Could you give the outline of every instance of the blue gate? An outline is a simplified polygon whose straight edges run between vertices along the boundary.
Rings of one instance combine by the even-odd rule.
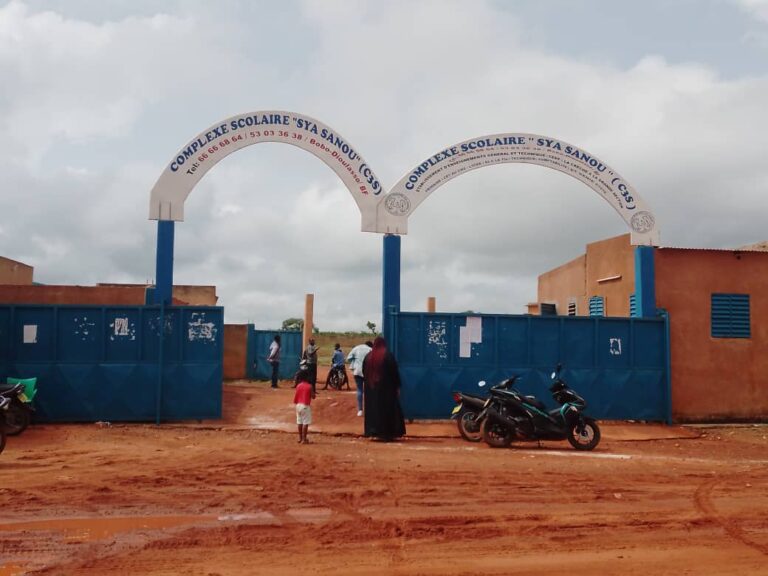
[[[302,331],[278,331],[256,330],[249,324],[247,351],[247,374],[249,379],[269,380],[271,376],[271,367],[266,359],[271,344],[276,333],[281,335],[281,359],[278,373],[280,379],[293,380],[298,367],[302,350]]]
[[[392,315],[394,340],[392,346],[399,363],[403,384],[401,400],[407,418],[432,419],[448,418],[453,407],[452,390],[483,394],[477,383],[481,380],[494,384],[514,374],[522,375],[518,388],[528,394],[533,394],[554,408],[548,388],[551,372],[558,363],[562,363],[564,380],[588,401],[588,412],[597,418],[669,421],[671,417],[668,372],[668,335],[666,318],[611,318],[554,316],[436,314],[400,312]]]
[[[95,306],[16,306],[0,305],[0,377],[38,378],[38,392],[35,400],[38,421],[150,421],[221,418],[223,359],[223,307]]]

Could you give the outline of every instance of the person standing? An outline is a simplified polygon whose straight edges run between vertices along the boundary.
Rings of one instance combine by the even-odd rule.
[[[310,338],[308,341],[308,345],[304,351],[303,358],[305,360],[309,377],[309,381],[312,386],[313,394],[316,390],[317,370],[317,356],[320,348],[316,346],[314,338]]]
[[[294,400],[296,415],[299,438],[298,442],[308,444],[308,428],[312,420],[311,405],[311,401],[315,396],[315,392],[309,382],[309,373],[305,370],[300,370],[297,375],[297,382]]]
[[[364,390],[364,435],[386,441],[390,441],[406,434],[404,419],[399,399],[401,383],[398,364],[394,356],[388,351],[386,343],[383,337],[377,337],[374,341],[372,349],[363,362]]]
[[[281,338],[279,334],[275,334],[273,341],[270,345],[269,352],[267,359],[272,368],[271,377],[271,388],[278,388],[278,375],[280,360],[281,342]]]
[[[365,343],[357,345],[352,349],[346,359],[350,364],[356,384],[357,392],[357,405],[358,409],[357,416],[359,417],[363,416],[363,402],[364,380],[363,365],[365,358],[371,350],[373,346],[372,342],[366,341]]]

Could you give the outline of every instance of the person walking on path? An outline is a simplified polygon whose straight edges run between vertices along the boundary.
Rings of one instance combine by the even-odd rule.
[[[296,416],[299,438],[298,443],[308,444],[308,428],[312,420],[311,405],[311,401],[316,395],[309,381],[309,373],[305,370],[300,370],[297,376],[297,383],[293,401],[295,405]]]
[[[316,390],[317,370],[317,356],[320,348],[316,346],[314,338],[310,338],[308,341],[308,345],[304,351],[302,358],[306,363],[307,369],[309,376],[309,381],[312,386],[313,394]]]
[[[273,341],[270,345],[269,352],[267,359],[272,368],[271,377],[271,388],[278,388],[278,375],[280,360],[281,342],[281,338],[279,334],[275,334]]]
[[[346,359],[350,364],[356,384],[357,392],[357,405],[358,409],[357,416],[359,417],[363,416],[363,403],[364,381],[363,365],[365,358],[371,350],[373,346],[372,342],[366,341],[365,343],[357,345],[352,349]]]
[[[388,351],[386,343],[383,337],[377,337],[374,341],[372,350],[365,358],[363,364],[364,386],[364,435],[386,441],[390,441],[406,434],[404,419],[399,399],[401,383],[398,365],[394,356]]]

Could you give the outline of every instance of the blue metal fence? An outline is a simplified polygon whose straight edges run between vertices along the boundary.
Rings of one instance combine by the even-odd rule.
[[[493,384],[515,374],[523,375],[518,386],[525,393],[533,394],[554,407],[548,388],[550,374],[558,363],[562,363],[564,380],[588,401],[590,415],[606,419],[668,420],[670,404],[667,375],[668,341],[664,318],[637,318],[495,315],[396,313],[392,315],[394,340],[391,344],[399,363],[403,384],[401,399],[406,417],[424,419],[447,418],[453,406],[452,391],[483,393],[477,384],[481,379]]]
[[[223,307],[95,306],[16,306],[0,305],[0,377],[38,377],[37,419],[41,421],[150,421],[221,418],[223,359]]]
[[[276,333],[281,335],[281,359],[278,373],[280,379],[293,379],[297,371],[302,351],[302,331],[279,331],[255,330],[253,325],[249,325],[247,350],[247,370],[248,378],[254,379],[267,380],[271,379],[271,366],[266,359],[270,345]]]

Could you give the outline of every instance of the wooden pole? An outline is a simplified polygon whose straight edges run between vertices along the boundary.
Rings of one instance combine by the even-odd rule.
[[[308,346],[308,340],[312,337],[313,331],[313,310],[314,294],[306,294],[305,299],[304,329],[303,332],[303,350]]]
[[[430,313],[435,313],[436,309],[436,298],[434,297],[428,297],[427,302],[427,312]]]

